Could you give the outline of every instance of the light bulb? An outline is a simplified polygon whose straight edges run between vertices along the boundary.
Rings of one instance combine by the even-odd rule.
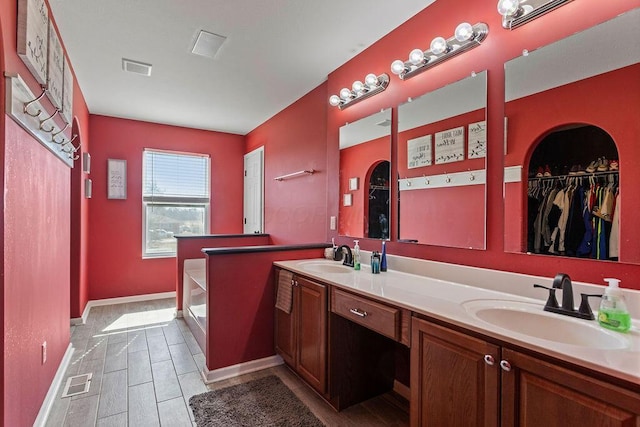
[[[391,70],[393,74],[399,75],[405,71],[406,69],[404,62],[400,60],[396,60],[392,62],[391,66]]]
[[[370,87],[374,87],[378,85],[378,78],[375,74],[371,73],[369,74],[367,74],[365,78],[365,84]]]
[[[409,57],[409,62],[414,65],[419,65],[423,63],[424,61],[424,52],[420,49],[415,49],[410,52]]]
[[[474,33],[472,25],[466,22],[459,24],[456,28],[454,33],[455,37],[458,42],[464,42],[473,38],[474,37]]]
[[[352,91],[349,89],[345,87],[340,90],[340,98],[341,98],[346,101],[352,98]]]
[[[437,37],[432,40],[432,41],[430,45],[430,49],[433,54],[438,55],[444,53],[447,49],[447,44],[446,40],[442,37]]]
[[[357,94],[362,92],[364,88],[364,86],[362,82],[360,81],[354,81],[352,88],[353,92]]]
[[[497,9],[499,13],[503,16],[511,16],[515,14],[519,10],[520,6],[520,0],[499,0],[497,5]]]
[[[335,106],[334,107],[339,105],[341,101],[340,97],[336,95],[332,95],[329,99],[329,102],[331,106]]]

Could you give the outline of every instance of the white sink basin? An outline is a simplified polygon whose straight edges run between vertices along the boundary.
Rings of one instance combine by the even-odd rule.
[[[309,272],[319,274],[339,274],[350,273],[354,271],[352,267],[345,266],[341,264],[335,262],[329,261],[325,262],[321,261],[313,261],[309,262],[301,263],[302,269]]]
[[[528,336],[557,343],[597,349],[621,349],[628,346],[627,340],[621,334],[602,329],[596,322],[545,312],[541,304],[502,300],[476,300],[463,303],[463,306],[468,313],[480,322]]]

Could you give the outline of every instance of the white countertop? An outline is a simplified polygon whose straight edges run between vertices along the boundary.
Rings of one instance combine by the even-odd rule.
[[[346,273],[316,272],[309,268],[310,264],[324,264],[337,266],[342,263],[324,259],[279,261],[275,265],[320,281],[378,299],[451,324],[460,326],[472,331],[588,368],[640,385],[640,321],[633,319],[631,330],[626,333],[620,333],[601,328],[596,321],[583,320],[543,311],[544,301],[514,294],[511,288],[509,293],[496,290],[499,285],[492,285],[493,289],[488,289],[466,285],[419,275],[390,270],[379,274],[372,274],[369,266],[363,264],[361,271],[352,270]],[[594,334],[603,333],[613,340],[622,342],[619,349],[602,349],[568,344],[536,337],[493,325],[478,318],[465,308],[473,305],[472,301],[479,301],[486,305],[495,303],[496,307],[520,302],[533,307],[534,311],[539,306],[540,314],[566,322],[572,322],[581,329],[592,327]],[[576,304],[580,302],[579,295],[575,296]],[[546,298],[547,292],[540,295]]]

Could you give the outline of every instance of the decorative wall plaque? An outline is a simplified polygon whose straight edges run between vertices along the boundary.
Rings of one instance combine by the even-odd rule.
[[[468,159],[478,158],[482,158],[486,157],[486,121],[482,121],[480,122],[472,123],[468,125]]]
[[[64,75],[63,80],[62,105],[62,115],[67,124],[68,123],[71,124],[73,119],[73,100],[74,78],[67,58],[65,55],[63,62],[64,62],[63,75]]]
[[[18,0],[17,40],[17,53],[24,62],[35,78],[42,85],[47,85],[48,40],[48,36],[49,22],[48,11],[45,0]]]
[[[127,199],[127,172],[126,167],[127,165],[126,160],[108,159],[108,175],[107,179],[108,191],[108,199]]]
[[[407,168],[410,169],[432,165],[432,139],[431,134],[417,138],[413,139],[407,141]]]
[[[435,133],[435,163],[438,164],[453,162],[464,160],[464,134],[465,126],[455,128],[440,132]]]
[[[47,95],[55,108],[62,109],[63,101],[63,80],[64,54],[60,40],[52,23],[50,21],[49,26],[48,57],[47,80]]]

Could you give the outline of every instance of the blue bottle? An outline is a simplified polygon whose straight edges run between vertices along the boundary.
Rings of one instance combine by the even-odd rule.
[[[380,271],[382,272],[386,272],[387,270],[386,250],[386,242],[382,240],[382,248],[380,264]]]

